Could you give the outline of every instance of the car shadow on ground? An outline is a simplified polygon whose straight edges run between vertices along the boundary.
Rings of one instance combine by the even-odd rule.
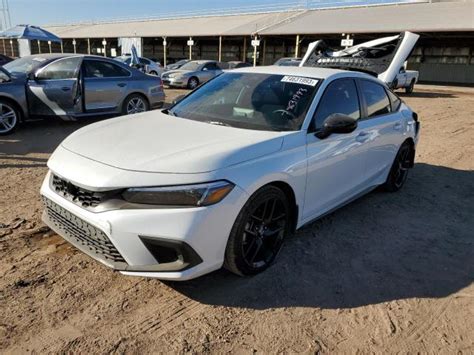
[[[185,283],[167,282],[170,287],[193,299],[206,304],[255,309],[267,309],[277,307],[313,307],[334,309],[355,307],[413,298],[442,298],[465,288],[474,281],[474,222],[471,215],[474,210],[474,172],[424,164],[417,164],[403,190],[397,193],[386,193],[377,190],[299,231],[287,241],[275,265],[263,273],[253,277],[241,278],[222,270]]]

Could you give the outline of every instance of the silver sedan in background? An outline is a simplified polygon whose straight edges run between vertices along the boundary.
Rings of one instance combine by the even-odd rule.
[[[13,132],[20,122],[32,118],[54,116],[67,120],[73,120],[91,116],[129,114],[143,112],[153,108],[158,108],[162,106],[165,98],[162,82],[159,77],[149,75],[111,59],[97,56],[69,54],[45,54],[24,57],[11,62],[3,66],[0,73],[0,135]]]
[[[194,89],[203,83],[221,74],[224,69],[228,69],[228,64],[211,60],[197,60],[195,61],[191,61],[185,64],[177,70],[171,70],[163,73],[162,78],[164,84],[172,87],[176,87]]]
[[[140,62],[139,66],[142,67],[144,72],[151,75],[161,76],[164,71],[164,69],[161,65],[161,64],[150,59],[142,57],[138,57]],[[129,55],[125,55],[123,56],[115,57],[114,60],[121,62],[129,66],[130,66],[131,60],[131,56]]]

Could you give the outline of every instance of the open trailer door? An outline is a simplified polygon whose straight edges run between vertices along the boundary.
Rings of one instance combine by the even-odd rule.
[[[321,40],[310,43],[307,51],[300,65],[301,66],[314,66],[321,67],[363,71],[376,76],[389,85],[395,80],[400,69],[408,58],[413,50],[415,45],[419,38],[419,35],[409,32],[404,32],[399,35],[381,38],[367,42],[339,51],[333,51]]]

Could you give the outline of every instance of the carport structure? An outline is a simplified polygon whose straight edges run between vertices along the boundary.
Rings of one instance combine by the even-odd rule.
[[[421,33],[421,38],[409,62],[409,68],[419,69],[421,79],[425,81],[474,83],[474,0],[419,0],[399,3],[380,1],[374,6],[353,6],[355,1],[344,7],[347,2],[337,1],[338,7],[311,9],[303,7],[285,11],[268,9],[259,13],[239,13],[216,15],[205,15],[167,18],[121,20],[97,23],[89,23],[44,27],[63,39],[63,45],[57,51],[97,54],[111,56],[120,55],[119,40],[138,39],[140,55],[156,59],[164,64],[183,58],[202,59],[212,59],[224,61],[241,60],[263,65],[270,64],[282,57],[294,57],[303,56],[310,41],[325,39],[331,47],[338,48],[342,38],[351,37],[355,44],[377,37],[394,34],[405,30]],[[254,39],[259,39],[259,47],[251,47]],[[37,46],[32,44],[33,54],[38,52]],[[41,46],[42,53],[48,49]]]

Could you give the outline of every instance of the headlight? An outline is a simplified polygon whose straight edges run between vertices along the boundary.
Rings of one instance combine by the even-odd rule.
[[[127,201],[132,203],[156,205],[179,206],[208,206],[219,202],[228,195],[235,185],[227,181],[223,180],[202,184],[160,187],[138,188],[131,188],[122,193],[122,197]]]

